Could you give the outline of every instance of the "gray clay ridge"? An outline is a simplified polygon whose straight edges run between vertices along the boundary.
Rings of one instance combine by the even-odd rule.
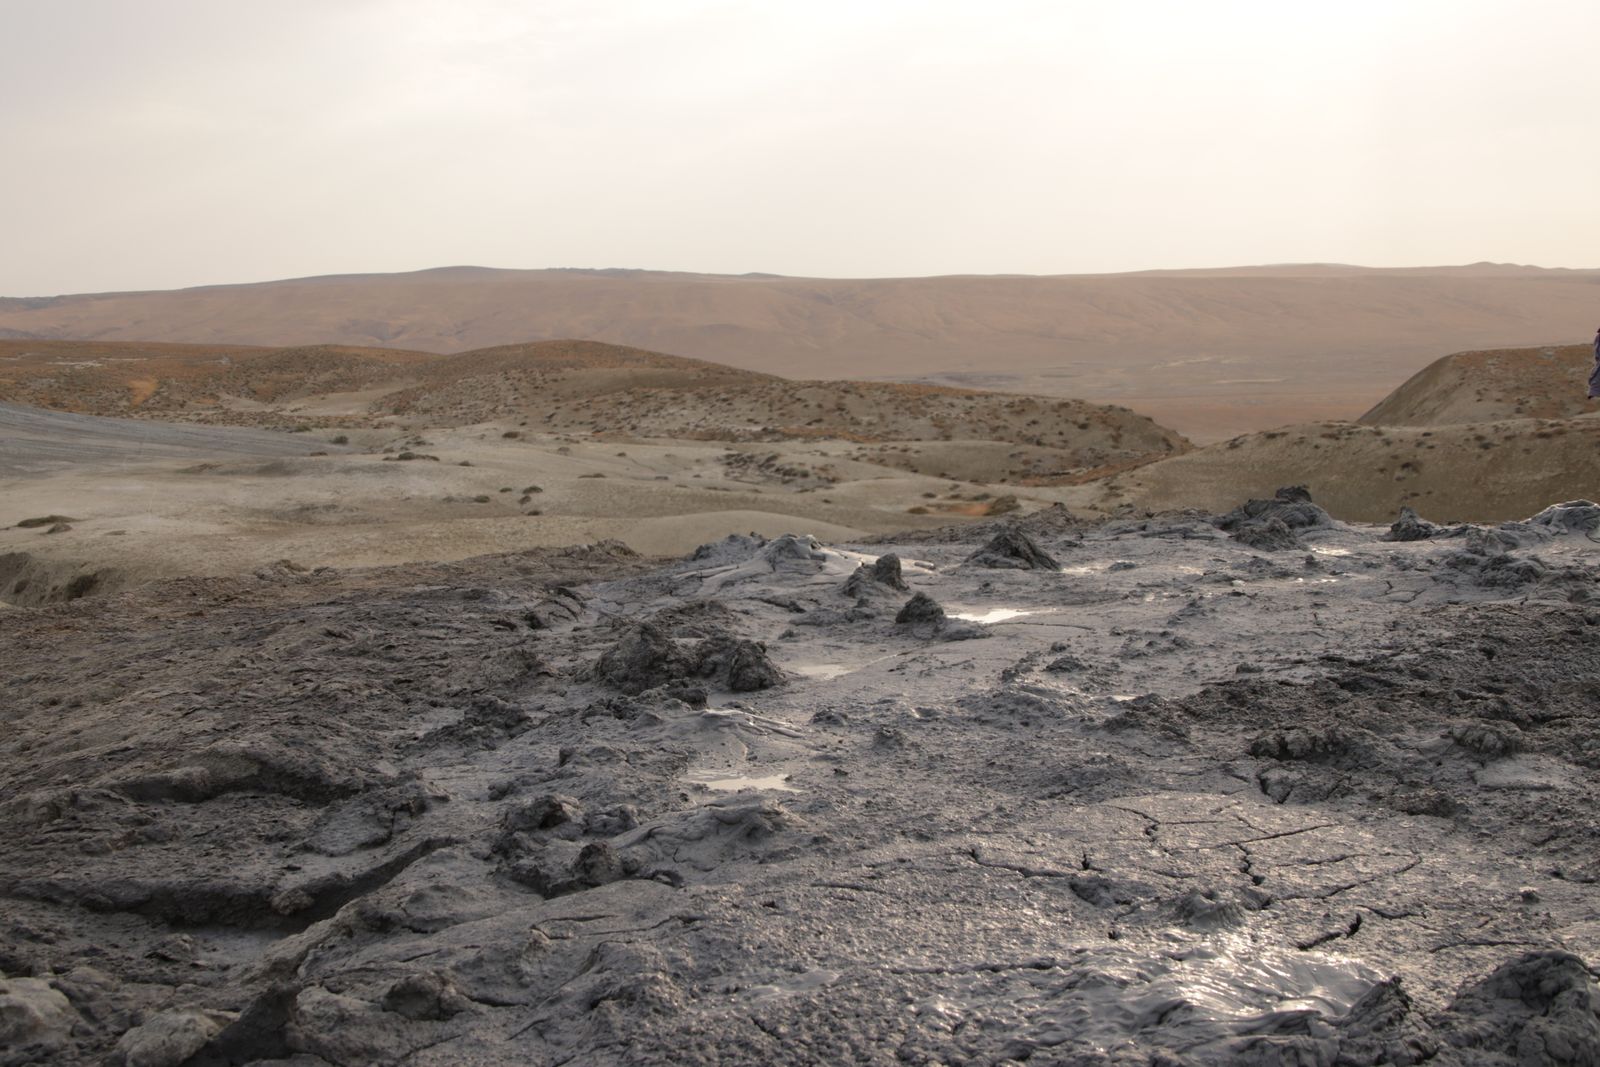
[[[1390,527],[1344,525],[1293,489],[1225,515],[1134,516],[1091,527],[1060,513],[866,546],[734,537],[662,566],[613,544],[363,572],[264,570],[252,578],[187,580],[0,617],[0,1064],[517,1065],[633,1064],[1518,1065],[1600,1063],[1600,632],[1595,505],[1577,501],[1505,527],[1444,527],[1410,512]]]

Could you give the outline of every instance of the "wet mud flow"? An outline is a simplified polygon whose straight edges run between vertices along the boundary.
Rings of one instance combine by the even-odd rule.
[[[1596,1064],[1600,1055],[1600,509],[1578,501],[1502,527],[1338,524],[1300,491],[1218,515],[1168,514],[1084,525],[1059,512],[866,545],[733,537],[663,565],[609,544],[425,566],[179,581],[0,616],[0,1064],[1085,1064]]]

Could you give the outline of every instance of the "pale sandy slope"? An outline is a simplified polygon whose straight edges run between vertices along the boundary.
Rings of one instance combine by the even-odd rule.
[[[545,435],[507,440],[500,424],[428,432],[415,454],[437,457],[401,461],[380,449],[418,442],[417,435],[398,429],[352,431],[350,450],[329,444],[328,433],[284,435],[151,424],[153,431],[199,430],[193,450],[116,457],[90,447],[70,463],[59,449],[48,465],[7,461],[8,442],[0,437],[0,598],[26,604],[65,598],[71,581],[92,579],[92,592],[108,591],[162,576],[243,574],[287,560],[301,569],[455,560],[488,553],[618,540],[645,555],[677,555],[729,534],[801,532],[832,539],[942,525],[959,516],[982,512],[997,492],[851,459],[851,442],[739,445],[716,442],[605,440]],[[275,438],[302,455],[264,450],[252,456],[227,439]],[[67,529],[17,524],[48,516],[64,517]],[[1024,508],[1039,508],[1050,501],[1024,492]],[[825,467],[826,477],[795,475]],[[780,464],[758,462],[778,453]]]
[[[1226,509],[1245,496],[1267,496],[1279,485],[1308,484],[1317,500],[1342,519],[1389,521],[1406,504],[1437,520],[1495,521],[1522,518],[1556,502],[1577,498],[1600,499],[1600,405],[1586,398],[1585,379],[1593,363],[1588,345],[1458,353],[1435,361],[1393,392],[1359,422],[1310,423],[1246,435],[1106,481],[1098,503],[1132,502],[1145,506]]]
[[[919,379],[1122,402],[1195,437],[1210,438],[1312,417],[1355,417],[1442,351],[1580,339],[1593,330],[1596,273],[1486,266],[1397,271],[1331,267],[1265,268],[1100,276],[1005,276],[846,280],[694,275],[639,271],[500,271],[459,267],[397,275],[343,276],[168,292],[107,294],[0,302],[0,335],[266,344],[348,343],[448,352],[541,338],[577,337],[626,344],[799,378],[829,377]]]
[[[1360,419],[1371,425],[1432,425],[1468,423],[1520,417],[1569,418],[1593,412],[1599,405],[1587,397],[1587,380],[1594,368],[1593,349],[1590,344],[1464,352],[1441,358],[1419,372]]]

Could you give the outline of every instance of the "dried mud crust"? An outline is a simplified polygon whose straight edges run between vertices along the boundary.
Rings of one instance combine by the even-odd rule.
[[[1386,542],[1384,527],[1298,525],[1296,550],[1263,552],[1231,538],[1206,514],[1132,515],[1095,527],[1047,513],[1020,526],[1031,568],[973,562],[1002,526],[899,540],[891,553],[790,538],[730,538],[663,567],[611,545],[364,572],[265,570],[252,579],[189,581],[0,617],[0,798],[0,1062],[260,1064],[740,1063],[1401,1064],[1591,1063],[1600,1055],[1599,722],[1600,614],[1590,602],[1598,548],[1579,532],[1472,529],[1445,541]],[[1456,560],[1512,559],[1509,584]]]

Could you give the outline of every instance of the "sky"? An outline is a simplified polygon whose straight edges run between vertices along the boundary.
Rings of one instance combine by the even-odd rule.
[[[600,267],[850,277],[991,273],[1057,274],[1295,262],[1404,266],[1489,261],[1600,267],[1600,5],[1591,0],[606,0],[0,0],[0,295],[15,296],[172,287],[467,264],[509,268]]]

